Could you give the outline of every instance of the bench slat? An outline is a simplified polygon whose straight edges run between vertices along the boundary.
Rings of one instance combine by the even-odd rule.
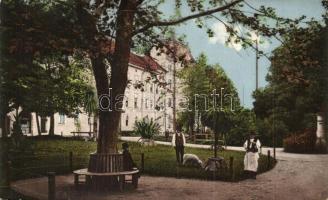
[[[73,171],[73,173],[79,175],[96,176],[111,176],[126,175],[130,175],[139,173],[139,170],[126,171],[116,172],[101,173],[89,172],[88,173],[87,169],[79,169],[81,170],[77,170]]]

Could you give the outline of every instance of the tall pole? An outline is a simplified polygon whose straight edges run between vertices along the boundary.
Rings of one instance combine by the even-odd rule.
[[[258,48],[258,33],[256,37],[255,47],[256,49],[255,48],[256,52],[256,91],[258,88],[258,61],[259,57]]]
[[[176,61],[174,61],[173,70],[173,96],[172,94],[173,98],[173,109],[172,107],[173,113],[173,133],[176,133]]]
[[[214,148],[214,157],[217,158],[217,153],[218,147],[217,149],[218,145],[218,135],[216,127],[217,113],[216,109],[214,112],[214,119],[213,124],[214,122],[214,129],[215,133],[214,137],[215,135]]]

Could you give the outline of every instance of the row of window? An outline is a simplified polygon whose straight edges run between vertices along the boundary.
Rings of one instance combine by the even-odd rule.
[[[150,84],[148,87],[146,87],[147,85],[143,87],[144,91],[145,92],[150,91],[148,92],[153,93],[154,91],[154,84]],[[159,87],[157,86],[155,88],[155,92],[157,94],[159,94]]]
[[[59,124],[65,124],[66,119],[65,115],[60,113],[59,116]],[[77,123],[79,119],[79,118],[78,114],[77,117],[74,118],[74,122]]]
[[[59,123],[61,124],[65,124],[65,115],[63,114],[59,114]],[[126,115],[125,120],[125,125],[126,127],[129,126],[129,117],[130,116]],[[169,123],[167,123],[167,127],[170,128],[171,128],[171,124],[170,121],[172,121],[172,117],[169,115],[168,114],[168,119]],[[138,117],[136,116],[134,121],[137,121],[138,119]],[[153,117],[149,118],[152,120],[153,120]],[[78,120],[78,118],[74,118],[77,120]],[[145,117],[148,118],[148,116]],[[165,121],[164,123],[166,123]]]
[[[171,115],[168,115],[168,121],[167,123],[164,118],[163,121],[164,119],[163,123],[166,124],[167,124],[167,128],[171,128],[171,125],[172,119]],[[127,114],[125,117],[125,126],[128,127],[129,125],[129,117]],[[138,117],[136,115],[134,122],[137,121],[138,121]],[[153,117],[149,118],[152,120],[153,120]],[[145,117],[148,118],[148,115]]]
[[[153,100],[145,99],[145,108],[153,108]],[[138,99],[136,96],[134,99],[134,108],[138,108]],[[168,107],[172,107],[172,100],[170,97],[168,100]],[[129,102],[127,98],[125,101],[125,108],[129,108]]]

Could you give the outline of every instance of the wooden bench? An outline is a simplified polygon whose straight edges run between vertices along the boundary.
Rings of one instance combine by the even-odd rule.
[[[73,134],[74,137],[78,136],[79,137],[85,137],[92,138],[93,136],[93,132],[84,132],[80,131],[80,132],[75,131],[70,133]]]
[[[111,172],[101,173],[89,172],[87,168],[73,171],[74,177],[74,183],[76,186],[80,184],[86,183],[87,184],[89,183],[93,176],[106,177],[111,176],[118,177],[119,179],[119,185],[120,191],[123,191],[126,182],[132,182],[132,184],[136,189],[138,186],[139,170],[137,169],[135,169],[131,171]],[[132,180],[126,180],[125,176],[127,175],[131,175],[132,176]],[[84,176],[85,178],[85,182],[80,181],[79,177],[81,176]]]

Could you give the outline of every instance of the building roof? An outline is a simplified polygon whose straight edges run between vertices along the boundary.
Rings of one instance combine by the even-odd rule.
[[[166,71],[163,67],[158,64],[153,58],[147,55],[138,55],[132,52],[131,51],[129,58],[129,64],[135,66],[142,68],[149,71]],[[114,52],[115,44],[115,40],[111,39],[109,39],[105,42],[104,46],[106,52],[110,52],[112,53]]]
[[[159,71],[165,71],[165,69],[160,66],[152,57],[145,55],[142,56],[134,54],[135,53],[130,53],[129,64],[130,64],[146,69],[144,70]]]
[[[185,62],[190,63],[194,62],[195,60],[192,55],[190,50],[187,45],[186,45],[179,41],[174,39],[170,39],[168,40],[164,40],[162,41],[166,49],[166,53],[172,57],[174,57],[180,60]]]

